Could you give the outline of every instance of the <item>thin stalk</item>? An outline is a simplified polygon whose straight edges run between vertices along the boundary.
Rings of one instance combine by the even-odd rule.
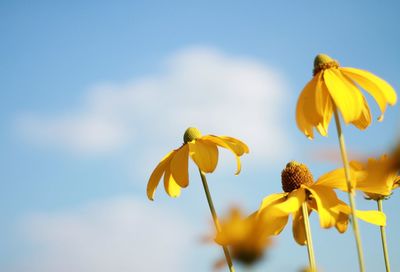
[[[199,171],[206,196],[209,206],[212,216],[215,227],[218,233],[221,232],[221,227],[216,213],[207,182],[206,178],[203,172],[199,169]],[[229,251],[227,247],[226,246],[222,246],[224,252],[225,258],[229,268],[230,272],[234,272],[235,271]]]
[[[354,196],[355,195],[351,183],[350,168],[346,150],[344,136],[342,132],[341,125],[336,106],[334,104],[334,113],[337,132],[338,137],[340,146],[341,153],[345,174],[347,186],[347,189],[351,211],[352,220],[351,220],[357,248],[360,272],[364,272],[365,270],[363,251],[357,218],[355,214],[356,208]]]
[[[307,242],[307,246],[309,262],[310,268],[312,272],[316,272],[317,271],[316,268],[315,256],[314,252],[310,226],[309,221],[308,211],[307,204],[305,201],[302,205],[302,210],[304,222],[305,229]]]
[[[384,226],[380,226],[381,238],[383,251],[384,257],[385,262],[386,272],[390,272],[391,271],[390,268],[389,258],[387,245],[386,238],[386,230]],[[383,212],[383,201],[384,200],[380,199],[378,201],[377,199],[378,210],[381,212]]]

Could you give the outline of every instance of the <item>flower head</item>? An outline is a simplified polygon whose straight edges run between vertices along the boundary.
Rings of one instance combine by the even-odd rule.
[[[248,146],[240,140],[227,136],[202,135],[198,129],[190,127],[186,130],[183,137],[184,141],[182,146],[168,153],[159,163],[153,171],[150,177],[147,187],[147,195],[150,200],[153,200],[156,189],[162,176],[164,176],[164,187],[169,196],[176,197],[180,195],[181,188],[187,187],[189,183],[188,166],[188,160],[189,156],[193,160],[200,170],[206,173],[210,173],[214,171],[218,162],[218,146],[228,149],[236,156],[237,168],[236,175],[240,173],[241,167],[240,156],[249,152]]]
[[[361,129],[367,128],[371,122],[371,113],[367,101],[359,89],[360,87],[369,93],[376,101],[381,111],[381,116],[377,119],[382,121],[387,105],[395,105],[397,98],[396,92],[386,81],[367,71],[354,68],[341,67],[337,61],[324,54],[320,54],[315,57],[314,64],[313,77],[304,88],[299,97],[296,110],[296,119],[298,128],[309,138],[313,138],[313,128],[316,128],[321,135],[326,136],[328,132],[328,127],[335,107],[340,111],[346,124],[350,123]]]
[[[265,227],[268,233],[275,235],[279,234],[287,224],[290,214],[293,218],[293,234],[297,243],[301,245],[306,245],[306,240],[305,229],[302,208],[303,203],[307,204],[309,213],[316,211],[319,215],[319,219],[321,227],[328,228],[335,226],[338,231],[342,233],[346,231],[349,219],[350,207],[338,198],[332,187],[324,185],[330,177],[325,175],[320,177],[315,183],[311,173],[306,165],[296,162],[289,162],[282,172],[282,185],[284,193],[273,194],[264,198],[258,212],[258,217],[265,222]],[[386,221],[384,214],[376,211],[356,211],[356,215],[361,219],[368,222],[379,225],[385,225]]]
[[[229,247],[233,259],[247,265],[252,265],[261,260],[263,257],[266,250],[271,244],[271,239],[267,231],[255,215],[255,214],[247,217],[243,216],[240,210],[236,208],[230,210],[229,216],[225,219],[221,220],[221,231],[216,234],[215,242],[223,246]]]

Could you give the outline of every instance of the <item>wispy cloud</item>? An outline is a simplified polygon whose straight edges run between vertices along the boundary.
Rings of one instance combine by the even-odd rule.
[[[195,244],[198,237],[194,237],[192,227],[174,212],[158,207],[152,207],[140,201],[129,198],[120,197],[90,204],[68,212],[61,212],[29,215],[22,223],[22,229],[28,242],[34,246],[35,250],[30,256],[20,259],[17,264],[6,271],[27,272],[92,272],[157,271],[187,271],[187,258],[190,252],[191,245]]]
[[[181,135],[187,126],[196,126],[205,133],[230,134],[246,141],[252,147],[256,147],[252,151],[253,157],[273,160],[288,149],[285,131],[280,124],[286,113],[284,105],[286,88],[281,75],[257,60],[227,55],[216,50],[202,47],[197,47],[180,51],[167,59],[160,73],[135,79],[127,83],[100,84],[88,90],[81,107],[72,109],[62,115],[46,116],[40,113],[24,113],[19,116],[17,125],[21,133],[34,143],[80,153],[94,154],[111,152],[127,146],[135,146],[139,149],[151,144],[153,148],[161,147],[167,142]]]

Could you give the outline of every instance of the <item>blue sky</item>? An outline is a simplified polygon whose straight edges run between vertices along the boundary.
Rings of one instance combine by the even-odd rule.
[[[168,271],[186,271],[195,265],[199,271],[208,271],[220,253],[218,248],[197,241],[211,230],[209,214],[196,172],[192,172],[190,185],[178,199],[168,199],[160,186],[153,204],[146,199],[145,192],[148,177],[160,158],[171,149],[180,146],[182,134],[188,125],[197,125],[204,133],[229,134],[249,142],[251,152],[243,161],[243,173],[234,178],[234,161],[228,152],[223,153],[216,173],[209,176],[218,212],[223,213],[235,202],[249,211],[256,209],[263,196],[280,191],[280,173],[286,162],[294,159],[307,163],[316,176],[341,165],[337,158],[337,140],[332,123],[328,139],[318,136],[310,142],[295,128],[294,111],[299,93],[311,76],[313,57],[320,52],[329,54],[343,65],[369,70],[387,80],[397,91],[400,87],[397,76],[400,63],[397,2],[343,1],[320,3],[308,1],[235,1],[205,1],[193,3],[186,1],[112,2],[100,1],[34,1],[2,1],[0,5],[0,97],[0,161],[1,165],[0,216],[0,271],[64,271],[105,271],[115,263],[132,270],[154,271],[159,269],[142,260],[154,258]],[[382,123],[376,121],[362,133],[351,126],[344,128],[351,157],[380,153],[390,149],[398,135],[400,109],[389,107]],[[343,235],[320,229],[314,214],[312,224],[318,262],[325,271],[356,270],[354,242],[350,231]],[[288,225],[260,269],[294,271],[307,263],[306,249],[295,244]],[[377,228],[362,223],[362,233],[369,271],[381,271],[383,266]],[[396,192],[387,203],[389,245],[393,270],[400,269],[396,247],[400,241],[396,231],[400,226],[396,213]],[[155,256],[142,255],[138,254],[143,247],[155,249]],[[80,242],[97,255],[79,254]],[[366,203],[360,196],[358,203],[361,208],[374,208],[373,203]],[[368,97],[374,117],[379,115],[376,104]],[[129,243],[109,238],[119,232]],[[116,257],[101,245],[115,246]],[[160,243],[153,237],[165,237]],[[287,264],[288,252],[293,260]],[[132,236],[154,239],[132,239]],[[332,250],[338,258],[332,261]],[[132,226],[128,231],[120,225]]]

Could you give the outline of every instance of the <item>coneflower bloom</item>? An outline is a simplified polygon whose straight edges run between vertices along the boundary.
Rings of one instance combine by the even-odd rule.
[[[311,173],[306,165],[295,162],[290,162],[282,172],[282,183],[283,193],[273,194],[264,198],[260,207],[258,214],[261,220],[265,220],[266,227],[275,235],[279,234],[287,224],[289,216],[292,215],[293,219],[293,236],[297,243],[301,245],[306,245],[306,240],[305,229],[302,208],[302,203],[307,203],[309,213],[316,211],[319,216],[320,226],[324,228],[329,228],[335,226],[340,233],[346,232],[350,212],[350,207],[338,198],[333,188],[329,186],[325,186],[325,182],[330,180],[331,176],[326,174],[322,176],[315,182]],[[363,220],[376,225],[386,225],[386,218],[383,213],[376,211],[356,211],[356,216]]]
[[[254,214],[250,216],[245,217],[237,207],[230,210],[229,216],[221,220],[221,231],[216,234],[215,242],[221,245],[229,247],[233,259],[249,266],[254,264],[262,259],[267,249],[272,244],[271,235],[258,218]]]
[[[367,128],[371,122],[371,113],[367,102],[359,87],[363,89],[371,95],[377,103],[381,111],[381,116],[377,119],[382,121],[387,105],[395,105],[397,98],[396,92],[386,81],[367,71],[355,68],[341,67],[337,61],[324,54],[320,54],[315,58],[314,63],[313,78],[306,85],[300,95],[297,103],[296,114],[297,127],[309,138],[313,138],[313,127],[322,135],[326,136],[328,132],[328,127],[335,107],[340,111],[346,124],[350,123],[361,129]]]
[[[180,195],[181,188],[187,187],[189,183],[188,166],[188,161],[189,157],[193,160],[200,170],[206,173],[210,173],[214,171],[218,162],[218,146],[228,149],[236,156],[237,168],[236,175],[240,173],[241,167],[240,156],[249,152],[248,146],[240,140],[227,136],[220,136],[208,135],[202,136],[200,132],[197,128],[188,128],[184,134],[184,142],[182,146],[168,153],[159,163],[153,171],[148,182],[147,189],[147,195],[150,200],[153,200],[156,189],[162,176],[164,176],[164,187],[169,196],[176,197]]]

